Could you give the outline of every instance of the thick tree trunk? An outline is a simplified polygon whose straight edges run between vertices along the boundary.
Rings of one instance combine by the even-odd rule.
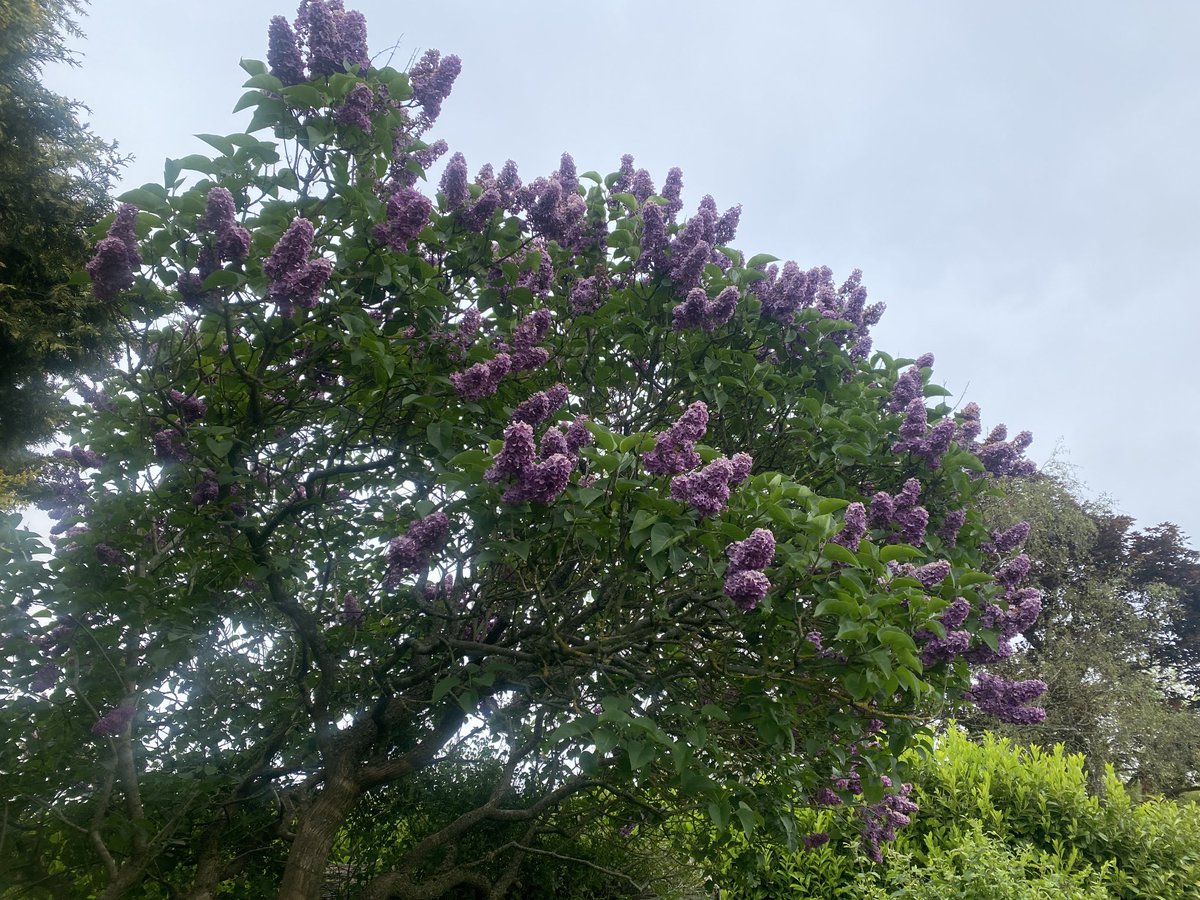
[[[319,900],[324,881],[330,853],[336,836],[361,792],[356,782],[343,776],[331,776],[325,783],[321,793],[311,807],[303,812],[299,820],[278,895],[279,900]]]

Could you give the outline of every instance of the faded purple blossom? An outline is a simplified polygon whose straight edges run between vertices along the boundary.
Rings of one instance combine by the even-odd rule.
[[[895,514],[896,506],[892,495],[884,491],[879,491],[872,498],[870,508],[870,524],[874,527],[885,527],[891,522]]]
[[[548,504],[558,498],[565,490],[576,462],[564,454],[554,454],[546,459],[529,467],[522,472],[517,482],[506,491],[503,498],[506,502],[515,503],[527,501]]]
[[[922,584],[926,590],[931,590],[943,582],[950,573],[951,567],[949,562],[945,560],[938,560],[915,569],[914,575]]]
[[[990,714],[1002,721],[1013,724],[1037,724],[1045,719],[1045,710],[1027,705],[1042,695],[1047,687],[1045,682],[1038,680],[1011,681],[985,672],[977,676],[974,686],[964,696],[975,703],[981,710]]]
[[[700,328],[709,333],[729,321],[736,307],[738,299],[738,290],[733,287],[728,287],[721,291],[717,298],[710,300],[702,288],[697,287],[689,291],[684,302],[674,308],[672,326],[675,331]]]
[[[410,241],[417,237],[429,221],[432,211],[432,205],[427,197],[407,186],[401,186],[393,191],[386,204],[386,221],[373,227],[372,236],[378,242],[396,251],[406,251]]]
[[[444,546],[449,536],[449,518],[445,512],[437,511],[425,517],[413,520],[405,534],[394,539],[389,543],[388,558],[388,569],[389,579],[394,583],[404,573],[418,571],[427,567],[432,554]]]
[[[135,708],[130,702],[115,707],[95,722],[91,730],[92,735],[99,737],[119,737],[131,723],[135,713]]]
[[[172,389],[167,392],[168,399],[178,409],[181,421],[189,423],[203,419],[207,414],[207,406],[201,398],[190,395],[186,395],[176,389]]]
[[[735,474],[734,466],[728,458],[719,457],[703,468],[672,478],[670,490],[672,498],[691,505],[703,517],[719,515],[726,507],[730,496],[731,483]]]
[[[767,529],[757,528],[744,541],[730,543],[726,548],[730,571],[740,571],[753,569],[762,570],[770,566],[775,554],[775,539],[773,533]]]
[[[519,478],[523,472],[534,464],[536,456],[533,429],[528,423],[519,421],[511,424],[504,430],[504,442],[502,450],[496,457],[492,466],[484,473],[485,480],[495,483],[511,478]]]
[[[463,208],[470,198],[468,168],[464,155],[460,152],[456,152],[451,157],[444,171],[439,187],[440,192],[444,195],[447,209],[456,210]]]
[[[361,625],[365,620],[365,614],[355,595],[348,591],[343,598],[341,616],[344,623],[353,626]]]
[[[849,504],[844,515],[844,525],[840,532],[832,538],[832,542],[843,546],[852,551],[857,551],[862,538],[865,536],[867,528],[867,517],[866,510],[863,504],[859,502]]]
[[[906,409],[914,399],[922,398],[924,387],[920,369],[914,365],[908,369],[898,378],[886,407],[889,412],[899,412]]]
[[[804,836],[801,840],[802,846],[807,853],[829,842],[829,834],[826,832],[814,832]]]
[[[744,570],[726,576],[724,584],[724,593],[733,600],[736,606],[744,611],[752,611],[770,590],[771,584],[765,574],[760,571],[752,570]]]
[[[375,105],[376,99],[372,89],[366,83],[357,83],[334,112],[334,119],[340,124],[368,132],[372,130],[371,112]]]
[[[555,455],[571,456],[565,435],[559,427],[551,427],[545,433],[538,445],[538,458],[544,460]]]
[[[344,9],[341,0],[308,0],[302,5],[296,24],[298,32],[306,37],[308,49],[308,67],[312,78],[335,74],[346,70],[346,66],[356,66],[360,71],[369,68],[370,60],[367,48],[366,22],[361,13]]]
[[[902,528],[899,536],[901,541],[915,546],[924,543],[930,513],[923,507],[918,506],[901,509],[897,511],[895,520]]]
[[[1026,522],[1020,522],[1003,531],[993,531],[992,540],[986,547],[989,551],[1000,554],[1011,552],[1024,544],[1030,533],[1030,524]]]
[[[599,275],[581,279],[572,286],[570,296],[570,304],[573,312],[577,315],[589,314],[595,311],[604,303],[599,291],[603,280]]]
[[[215,501],[219,495],[219,484],[215,475],[212,471],[206,471],[192,496],[192,503],[196,506],[201,506]]]
[[[270,21],[268,32],[268,62],[271,73],[287,86],[303,83],[305,79],[303,58],[295,34],[284,16],[274,16]]]
[[[662,271],[666,266],[666,250],[668,242],[666,227],[666,217],[662,207],[655,204],[647,204],[642,208],[643,229],[638,262],[638,268],[647,271]]]
[[[511,337],[510,348],[513,372],[535,369],[545,364],[549,357],[547,350],[536,345],[545,339],[552,319],[549,309],[543,307],[526,316],[514,331]]]
[[[508,353],[499,353],[491,360],[475,364],[463,371],[452,373],[449,377],[455,389],[466,402],[476,402],[484,397],[493,395],[497,390],[502,379],[512,368],[512,360]]]
[[[116,217],[106,236],[97,243],[94,256],[85,266],[93,284],[93,292],[98,300],[107,301],[115,298],[117,294],[132,287],[135,270],[141,266],[142,259],[138,251],[134,226],[138,209],[130,204],[120,204]]]
[[[592,432],[587,428],[588,416],[580,414],[567,426],[566,437],[567,446],[570,453],[577,454],[583,447],[590,446],[594,439]]]
[[[233,196],[227,188],[215,187],[210,190],[207,196],[205,211],[197,222],[197,230],[201,233],[213,234],[215,240],[213,249],[219,261],[234,262],[244,260],[250,250],[251,236],[248,230],[238,224],[236,216],[236,208]]]
[[[942,613],[940,619],[941,623],[948,629],[958,628],[967,618],[970,612],[971,607],[969,602],[964,597],[957,597]]]
[[[1031,566],[1030,558],[1026,554],[1021,554],[1005,563],[995,574],[996,581],[1007,590],[1013,590],[1029,573]]]
[[[683,473],[699,465],[700,457],[694,448],[696,443],[705,433],[708,421],[707,405],[702,401],[696,401],[689,406],[682,416],[668,428],[656,436],[654,448],[644,455],[644,465],[647,472],[652,474],[671,475]]]
[[[430,48],[409,71],[414,100],[422,107],[424,121],[430,123],[440,115],[442,103],[450,94],[456,79],[461,71],[461,60],[455,54],[442,58],[439,51]]]
[[[748,454],[744,452],[738,452],[730,460],[731,468],[730,481],[730,485],[735,487],[740,485],[746,481],[753,467],[753,458]]]
[[[535,426],[544,421],[555,413],[568,400],[568,390],[565,385],[560,383],[546,391],[538,392],[534,394],[517,406],[512,415],[513,421],[525,422]]]
[[[268,297],[279,305],[282,314],[289,315],[294,304],[310,309],[315,306],[321,291],[328,281],[332,271],[332,264],[325,259],[308,260],[314,237],[314,227],[307,219],[296,217],[280,239],[263,265],[263,269],[269,280]]]
[[[942,521],[942,527],[938,529],[937,534],[945,542],[947,547],[953,547],[958,541],[958,533],[967,519],[967,511],[963,509],[952,509]]]
[[[944,638],[931,637],[922,648],[921,658],[923,666],[930,667],[942,661],[950,661],[963,654],[968,650],[972,637],[970,631],[960,630],[948,630]]]
[[[191,458],[191,454],[184,442],[184,436],[174,428],[168,428],[155,433],[152,439],[156,457],[160,460],[164,461],[185,462]]]

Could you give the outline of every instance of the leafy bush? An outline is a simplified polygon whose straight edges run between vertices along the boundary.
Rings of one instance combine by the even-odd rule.
[[[726,897],[750,898],[823,896],[871,900],[891,897],[912,900],[953,897],[1007,900],[1062,897],[1083,900],[1196,900],[1200,895],[1200,811],[1194,805],[1158,800],[1135,803],[1111,770],[1100,797],[1088,792],[1086,768],[1082,756],[1018,746],[989,735],[978,745],[953,728],[929,752],[908,756],[919,812],[885,852],[883,865],[872,865],[854,840],[834,841],[810,851],[786,852],[763,844],[743,846],[741,857],[726,860],[713,880],[724,884]],[[837,817],[830,811],[803,810],[798,817],[798,830],[838,830]]]

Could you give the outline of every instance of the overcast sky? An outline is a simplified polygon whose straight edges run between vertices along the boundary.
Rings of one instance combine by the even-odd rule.
[[[554,169],[561,151],[572,153],[580,170],[615,171],[624,152],[660,179],[671,165],[683,168],[685,212],[709,192],[721,207],[744,205],[737,247],[833,268],[839,278],[858,266],[873,299],[888,303],[875,346],[894,355],[935,354],[934,380],[982,406],[985,428],[1000,422],[1036,435],[1031,454],[1041,463],[1055,455],[1075,465],[1093,495],[1104,494],[1142,525],[1175,520],[1200,544],[1200,491],[1193,462],[1200,445],[1194,395],[1200,268],[1200,5],[1192,0],[968,3],[960,0],[735,2],[425,2],[346,1],[367,16],[372,51],[401,65],[430,46],[462,57],[463,71],[433,133],[467,156],[471,169],[513,158],[526,180]],[[260,0],[94,0],[79,69],[46,73],[51,86],[90,105],[94,129],[136,156],[126,186],[161,180],[163,159],[207,150],[192,133],[241,131],[249,117],[228,112],[241,94],[240,57],[265,59],[267,20],[294,8]]]

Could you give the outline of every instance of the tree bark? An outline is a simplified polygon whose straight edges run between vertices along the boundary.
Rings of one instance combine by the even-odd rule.
[[[328,861],[336,835],[359,797],[360,788],[357,782],[339,773],[328,778],[314,803],[301,813],[278,894],[279,900],[319,900],[324,882]]]

